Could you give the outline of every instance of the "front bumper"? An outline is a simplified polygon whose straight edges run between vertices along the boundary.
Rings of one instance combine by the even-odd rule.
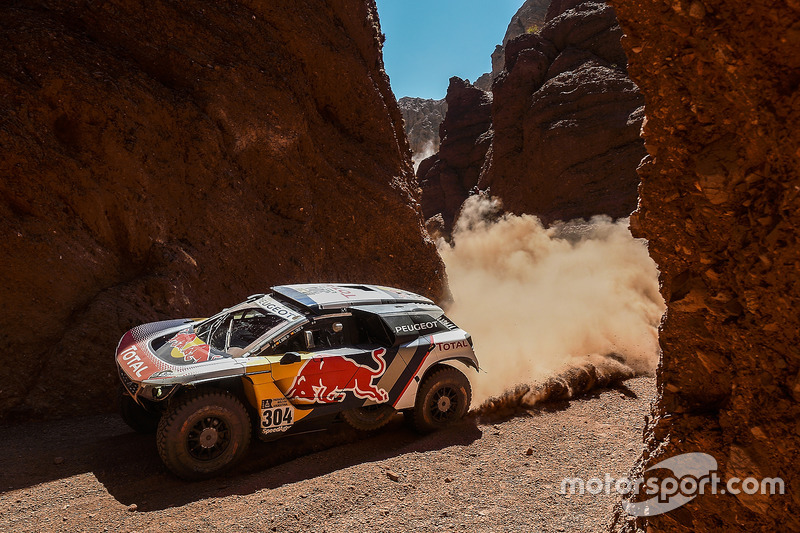
[[[152,385],[134,382],[119,365],[117,367],[119,376],[123,386],[128,393],[137,403],[141,404],[143,399],[152,402],[159,402],[165,400],[170,397],[180,385]]]

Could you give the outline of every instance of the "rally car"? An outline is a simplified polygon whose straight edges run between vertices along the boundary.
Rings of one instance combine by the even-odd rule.
[[[456,326],[432,300],[407,291],[372,285],[340,284],[303,284],[272,287],[272,293],[256,295],[207,319],[182,319],[143,324],[124,334],[115,353],[121,384],[121,417],[137,432],[156,432],[158,451],[167,468],[184,479],[206,479],[228,468],[244,455],[253,432],[264,441],[323,428],[339,419],[362,431],[381,428],[400,410],[420,432],[430,432],[461,419],[469,409],[472,388],[462,369],[479,368],[470,335]]]

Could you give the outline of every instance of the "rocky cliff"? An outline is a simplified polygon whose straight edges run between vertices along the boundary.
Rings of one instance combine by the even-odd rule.
[[[669,307],[659,335],[664,356],[658,373],[659,398],[645,433],[646,451],[634,474],[680,453],[701,452],[714,456],[721,480],[778,477],[784,479],[786,495],[747,494],[704,494],[671,512],[633,523],[621,512],[616,527],[626,530],[646,527],[648,531],[800,531],[800,372],[799,331],[800,211],[800,71],[800,2],[678,1],[660,4],[635,0],[612,0],[625,32],[624,47],[630,59],[630,72],[647,99],[647,121],[643,131],[649,156],[641,167],[640,207],[630,223],[636,234],[649,239],[650,252],[661,270],[662,292]]]
[[[457,77],[450,78],[446,98],[447,114],[440,128],[441,145],[438,153],[423,161],[416,172],[422,191],[422,208],[425,219],[430,221],[429,229],[445,235],[449,234],[462,205],[471,190],[477,185],[482,165],[491,142],[491,93],[486,92]]]
[[[443,292],[443,267],[424,231],[400,113],[382,66],[380,29],[373,0],[190,2],[159,0],[143,5],[129,0],[58,2],[9,2],[0,7],[0,218],[2,225],[0,243],[0,346],[3,362],[0,378],[0,417],[72,414],[108,408],[117,380],[112,356],[118,339],[132,325],[161,318],[206,315],[279,282],[351,280],[397,285],[436,297]]]
[[[501,44],[497,46],[491,55],[492,63],[491,81],[504,70],[505,64],[505,48],[508,42],[522,35],[534,33],[538,32],[544,24],[551,0],[526,0],[511,19]]]
[[[509,42],[505,50],[505,69],[494,81],[492,114],[494,141],[478,187],[502,198],[505,208],[514,212],[536,214],[546,222],[605,214],[615,217],[626,217],[636,206],[638,178],[635,169],[645,152],[639,134],[643,113],[644,99],[626,73],[626,59],[619,42],[621,32],[613,9],[601,1],[554,1],[548,10],[547,21],[538,33],[523,35]]]
[[[412,153],[412,160],[416,167],[422,160],[438,152],[440,143],[439,128],[447,111],[447,104],[445,100],[437,100],[408,97],[404,97],[397,101],[404,120],[404,128]]]

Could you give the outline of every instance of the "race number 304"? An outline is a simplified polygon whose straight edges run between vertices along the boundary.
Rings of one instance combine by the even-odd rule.
[[[267,399],[262,401],[261,418],[261,426],[263,431],[267,432],[285,430],[293,424],[294,418],[294,407],[285,399]]]

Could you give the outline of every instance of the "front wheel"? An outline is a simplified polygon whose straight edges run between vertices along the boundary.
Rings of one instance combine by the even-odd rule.
[[[448,426],[464,417],[468,410],[471,400],[471,387],[468,379],[462,372],[452,367],[441,367],[428,375],[423,381],[418,391],[415,405],[411,415],[413,425],[420,433],[428,433]]]
[[[169,408],[160,421],[157,436],[157,444],[159,453],[166,466],[179,477],[189,480],[195,480],[209,478],[229,468],[242,458],[249,444],[251,435],[251,425],[250,418],[243,404],[229,392],[220,390],[203,390],[189,393],[179,399]]]

